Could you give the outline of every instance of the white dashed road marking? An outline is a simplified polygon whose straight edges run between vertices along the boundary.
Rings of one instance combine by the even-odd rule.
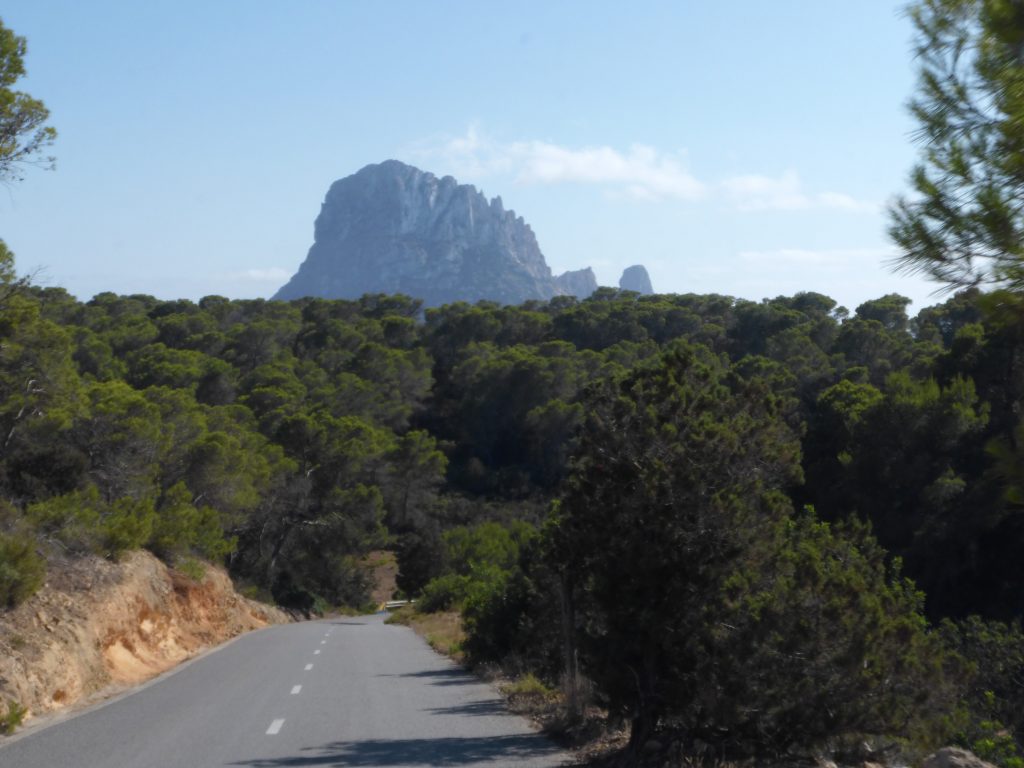
[[[305,671],[309,671],[313,669],[313,664],[306,664],[304,668]]]
[[[291,690],[291,695],[295,695],[300,693],[302,686],[300,685],[295,685]]]
[[[314,655],[319,655],[321,651],[319,649],[314,651]]]
[[[279,733],[286,719],[274,719],[265,733],[268,735],[275,735]]]

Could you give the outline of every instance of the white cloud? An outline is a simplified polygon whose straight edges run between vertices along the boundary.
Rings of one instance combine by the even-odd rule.
[[[608,185],[619,188],[632,197],[651,200],[669,199],[696,200],[704,196],[705,186],[684,169],[680,157],[658,153],[654,148],[643,145],[633,145],[625,154],[607,146],[578,149],[569,149],[541,141],[513,143],[507,146],[507,154],[517,169],[517,180],[523,183],[552,183],[573,182]]]
[[[274,267],[269,268],[253,268],[225,274],[222,277],[226,279],[239,281],[256,282],[281,283],[291,278],[292,273],[282,268]]]
[[[735,206],[741,211],[835,209],[856,212],[866,211],[873,212],[878,210],[878,204],[859,201],[844,193],[828,192],[813,194],[805,192],[797,171],[787,170],[777,177],[752,174],[732,177],[721,182],[720,186],[731,199]]]
[[[603,187],[610,192],[642,200],[678,200],[690,202],[707,199],[724,199],[739,211],[799,211],[828,209],[855,212],[877,212],[879,204],[860,201],[846,194],[832,191],[813,193],[806,191],[797,172],[791,169],[776,177],[756,174],[738,175],[716,182],[699,180],[687,168],[685,152],[669,153],[644,144],[634,144],[624,151],[607,146],[572,148],[541,140],[502,142],[488,136],[472,123],[464,135],[421,142],[411,148],[409,154],[416,160],[432,164],[437,162],[461,179],[479,180],[490,176],[510,176],[515,183],[526,184],[580,183]]]
[[[475,178],[508,173],[518,184],[582,183],[603,186],[635,198],[647,200],[679,199],[684,200],[698,200],[705,194],[705,186],[687,171],[681,154],[662,153],[649,146],[636,144],[624,152],[608,146],[569,148],[538,140],[502,143],[482,135],[475,125],[471,125],[465,135],[437,143],[421,145],[413,150],[413,155],[430,160],[439,158],[458,175]]]

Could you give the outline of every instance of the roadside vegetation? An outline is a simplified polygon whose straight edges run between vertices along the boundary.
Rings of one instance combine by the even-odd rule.
[[[0,352],[0,482],[6,505],[0,517],[0,596],[7,607],[25,600],[43,581],[46,565],[87,551],[111,558],[144,546],[170,562],[221,561],[248,591],[308,612],[369,602],[368,552],[395,550],[400,594],[416,598],[420,613],[459,612],[465,638],[430,629],[437,647],[560,691],[565,727],[599,713],[609,727],[626,727],[637,755],[648,741],[684,743],[692,753],[781,755],[853,742],[920,750],[953,739],[1012,765],[1022,723],[1019,675],[1021,607],[1019,409],[1024,383],[1017,369],[1024,311],[1016,294],[965,291],[910,318],[902,297],[884,296],[848,312],[818,293],[750,302],[719,296],[648,296],[603,290],[584,302],[561,298],[515,307],[454,305],[425,311],[407,298],[370,296],[358,301],[174,301],[106,294],[81,303],[60,289],[25,286],[9,296]],[[986,667],[995,647],[1006,661],[1002,671]]]

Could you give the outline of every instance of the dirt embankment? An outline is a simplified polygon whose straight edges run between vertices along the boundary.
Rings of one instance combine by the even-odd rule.
[[[208,566],[201,582],[170,569],[148,552],[135,552],[118,564],[87,557],[52,570],[47,583],[34,597],[16,609],[0,614],[0,704],[10,699],[27,708],[30,716],[53,712],[112,685],[132,685],[159,674],[203,650],[249,630],[291,620],[284,612],[237,595],[224,571]]]

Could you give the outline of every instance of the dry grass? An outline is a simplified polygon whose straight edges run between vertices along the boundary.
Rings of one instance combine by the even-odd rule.
[[[409,626],[422,637],[436,651],[450,657],[460,664],[464,659],[462,648],[466,636],[464,631],[460,614],[456,612],[417,613],[410,605],[396,611],[387,619],[387,623],[400,624]]]

